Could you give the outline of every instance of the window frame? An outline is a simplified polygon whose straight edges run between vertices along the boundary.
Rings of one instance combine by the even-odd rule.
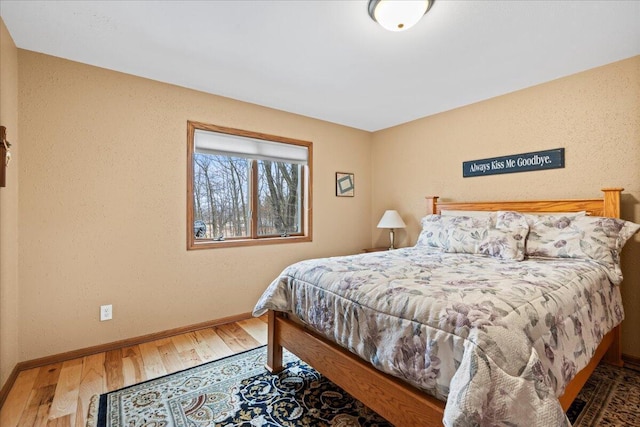
[[[186,217],[187,227],[187,250],[206,249],[230,247],[255,246],[274,244],[312,242],[312,206],[313,146],[312,142],[256,132],[193,121],[187,121],[187,213]],[[288,236],[257,236],[257,207],[258,201],[256,195],[257,189],[252,186],[250,202],[251,208],[251,236],[218,241],[211,239],[196,239],[194,233],[194,170],[195,134],[196,130],[208,131],[249,138],[306,147],[308,154],[308,160],[301,176],[302,201],[301,206],[301,233]],[[255,175],[257,169],[257,162],[253,161],[251,166]]]

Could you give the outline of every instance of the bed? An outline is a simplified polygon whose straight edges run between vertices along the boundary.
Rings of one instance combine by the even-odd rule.
[[[423,242],[415,247],[393,251],[306,261],[292,265],[265,291],[254,312],[257,316],[268,310],[268,369],[275,373],[282,369],[282,348],[286,348],[392,423],[399,426],[475,425],[506,425],[525,418],[530,425],[568,425],[564,413],[601,359],[621,367],[620,323],[623,318],[618,279],[596,262],[564,258],[526,264],[499,257],[467,255],[464,249],[446,253]],[[455,211],[451,218],[466,218],[474,224],[485,219],[470,219],[459,211],[496,212],[504,225],[524,220],[512,212],[525,212],[529,227],[532,214],[594,217],[619,218],[621,188],[606,188],[601,199],[454,203],[438,201],[437,197],[427,197],[427,218],[443,221],[446,213]],[[418,299],[427,286],[430,293],[426,298],[432,300],[437,293],[446,300],[452,295],[486,295],[470,305],[461,300],[426,305]],[[374,294],[374,288],[386,275],[390,284],[382,285],[382,294]],[[330,283],[325,290],[312,283],[313,276]],[[625,223],[627,238],[637,231],[636,224]],[[460,243],[477,231],[470,227]],[[503,279],[507,276],[518,281],[516,287]],[[543,309],[553,305],[557,311],[544,314]],[[387,306],[399,307],[393,318]],[[501,296],[507,292],[518,304]],[[571,239],[561,240],[569,249]],[[365,301],[350,300],[356,294]],[[424,223],[420,241],[429,224]],[[574,293],[561,294],[566,288]]]

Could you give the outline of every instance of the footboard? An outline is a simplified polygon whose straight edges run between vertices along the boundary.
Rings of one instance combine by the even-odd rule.
[[[282,369],[282,347],[286,348],[344,390],[393,424],[400,426],[442,426],[444,403],[395,378],[380,371],[348,351],[324,339],[320,336],[287,318],[284,313],[269,311],[268,318],[269,337],[267,368],[272,372],[277,372]]]
[[[283,347],[290,351],[344,390],[393,424],[400,426],[442,426],[442,420],[445,403],[434,398],[405,383],[378,370],[358,357],[289,319],[285,313],[268,311],[268,347],[267,368],[272,374],[282,370],[282,353]],[[604,337],[588,366],[581,370],[567,386],[563,395],[559,399],[563,409],[567,410],[600,361],[607,359],[606,354],[618,342],[619,325]]]

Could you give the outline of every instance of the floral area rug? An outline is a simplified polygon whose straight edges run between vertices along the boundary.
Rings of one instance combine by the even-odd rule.
[[[272,375],[265,370],[266,347],[259,348],[98,396],[94,396],[89,411],[87,427],[129,427],[133,426],[178,427],[330,426],[343,427],[388,427],[392,425],[285,350],[284,361],[286,367],[279,375]],[[567,414],[574,427],[617,426],[640,427],[640,372],[600,364],[570,408]]]
[[[269,374],[264,367],[266,360],[266,347],[259,348],[115,391],[94,397],[89,411],[87,427],[121,427],[142,426],[165,427],[215,427],[286,426],[388,427],[392,425],[343,391],[293,355],[285,351],[284,361],[285,369],[278,375]]]

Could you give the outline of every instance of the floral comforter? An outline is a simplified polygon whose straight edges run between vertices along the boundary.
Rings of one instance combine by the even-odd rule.
[[[254,314],[259,316],[269,309],[291,313],[315,330],[381,369],[446,402],[443,422],[447,426],[492,426],[499,425],[561,426],[570,425],[557,399],[573,376],[587,364],[604,335],[624,319],[619,287],[611,284],[603,267],[593,261],[570,259],[505,261],[475,255],[442,253],[422,246],[391,251],[304,261],[291,265],[268,287],[255,307]]]

